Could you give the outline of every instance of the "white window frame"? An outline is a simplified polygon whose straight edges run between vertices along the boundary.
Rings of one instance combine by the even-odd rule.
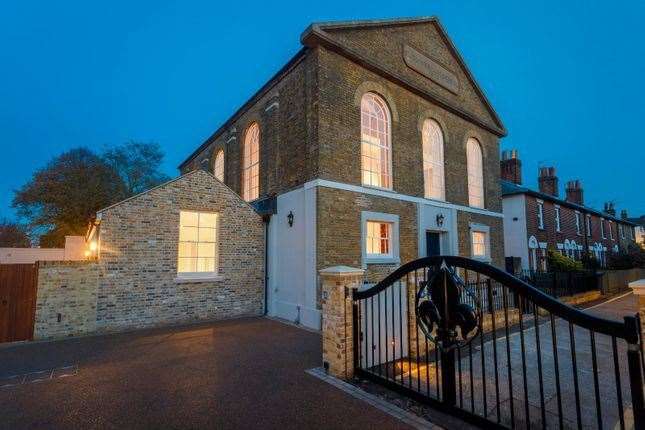
[[[601,235],[602,239],[606,239],[604,225],[604,218],[600,218],[600,225]],[[610,228],[610,232],[611,230],[611,226],[609,226]]]
[[[220,217],[217,212],[207,211],[185,210],[180,210],[177,235],[177,260],[176,275],[175,282],[184,282],[212,280],[216,280],[221,279],[220,274],[220,266],[219,262],[220,250],[219,242],[220,232]],[[208,241],[200,243],[215,243],[214,267],[214,271],[180,272],[179,269],[179,264],[180,252],[179,247],[182,242],[194,242],[192,241],[181,241],[181,212],[190,213],[194,213],[198,214],[198,217],[205,214],[215,215],[215,238],[214,242]],[[199,235],[198,239],[195,243],[200,244]],[[199,258],[198,256],[192,258]]]
[[[609,233],[610,240],[615,240],[613,233],[612,224],[614,223],[610,220],[608,223]]]
[[[260,164],[260,147],[261,141],[260,128],[258,122],[254,122],[247,127],[244,137],[242,151],[242,197],[245,201],[250,202],[259,198],[259,186],[260,174],[259,170]],[[257,160],[254,160],[253,154],[257,154]]]
[[[556,232],[561,232],[561,217],[560,208],[559,204],[554,206],[555,210],[555,220]]]
[[[423,124],[422,137],[423,175],[424,179],[424,197],[427,198],[445,201],[445,183],[444,160],[444,136],[443,131],[439,123],[435,120],[430,118],[425,120]]]
[[[399,233],[399,215],[367,211],[361,211],[361,247],[362,267],[366,268],[368,264],[400,264]],[[374,222],[381,222],[391,224],[391,233],[390,254],[386,256],[379,255],[367,254],[367,221]]]
[[[224,183],[225,165],[225,157],[224,150],[220,148],[216,151],[213,162],[213,174],[220,182]]]
[[[544,201],[539,199],[536,199],[537,207],[537,211],[538,227],[541,231],[545,229],[544,222]]]
[[[392,155],[391,113],[387,103],[382,97],[373,92],[367,92],[361,97],[360,114],[360,133],[361,139],[360,143],[361,165],[360,169],[361,185],[372,188],[393,190]],[[375,116],[364,108],[370,101],[382,109],[385,119],[371,118]],[[377,160],[365,153],[364,146],[369,146],[371,150],[384,151],[386,160],[383,166],[381,157]],[[369,124],[364,123],[365,116],[369,117],[377,122],[377,128],[375,129]],[[384,144],[380,138],[366,133],[367,131],[381,135],[385,140]],[[383,121],[385,130],[378,129],[378,121]],[[373,170],[374,162],[378,165],[377,170]],[[374,184],[374,174],[378,178]],[[366,182],[366,175],[371,179]],[[368,164],[372,164],[372,168],[369,168]]]
[[[576,229],[577,235],[581,236],[582,234],[582,230],[581,219],[580,217],[581,215],[579,211],[575,211],[576,227]]]
[[[592,236],[591,223],[591,215],[587,214],[586,217],[586,224],[587,236],[591,237]]]
[[[471,251],[471,256],[473,259],[489,263],[492,261],[490,239],[490,227],[487,225],[476,223],[469,223],[469,236]],[[473,233],[477,232],[485,234],[485,256],[474,256],[474,250]]]
[[[625,239],[625,235],[624,228],[623,224],[618,223],[617,225],[618,225],[619,234],[621,238],[621,239]]]
[[[469,206],[479,208],[485,208],[485,203],[484,175],[483,173],[483,151],[480,141],[473,137],[469,137],[466,145],[467,167],[468,191],[468,198]],[[476,159],[473,158],[475,149],[476,147],[477,155]]]

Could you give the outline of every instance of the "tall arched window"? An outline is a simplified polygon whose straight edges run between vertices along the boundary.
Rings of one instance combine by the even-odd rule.
[[[224,151],[220,148],[216,153],[214,160],[213,167],[213,173],[216,179],[224,183]]]
[[[383,99],[373,93],[365,93],[361,100],[361,167],[362,183],[365,185],[391,189],[392,185],[391,170],[391,146],[390,113]]]
[[[483,173],[483,158],[480,144],[475,138],[469,138],[467,142],[467,160],[468,180],[469,206],[483,208],[484,206],[484,196]]]
[[[428,119],[423,124],[422,138],[423,154],[424,193],[426,198],[432,198],[441,200],[445,200],[444,169],[444,142],[442,130],[436,120]]]
[[[259,144],[260,142],[259,127],[258,123],[253,123],[248,128],[245,134],[244,140],[243,151],[242,187],[242,196],[245,201],[253,201],[259,197]]]

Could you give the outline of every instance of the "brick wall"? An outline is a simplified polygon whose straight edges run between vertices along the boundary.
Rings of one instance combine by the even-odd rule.
[[[361,234],[361,211],[368,211],[399,215],[399,240],[401,265],[418,257],[417,216],[417,209],[414,203],[374,196],[369,196],[359,193],[322,187],[318,190],[317,207],[317,270],[332,266],[343,265],[354,267],[361,267],[362,261],[361,247],[362,243]],[[366,269],[365,276],[371,283],[381,280],[384,276],[397,268],[400,264],[369,264]]]
[[[580,221],[581,233],[577,234],[575,216],[576,210],[564,205],[560,205],[560,232],[556,231],[555,212],[555,203],[545,199],[543,204],[544,214],[544,229],[539,229],[538,224],[538,204],[535,196],[526,195],[527,213],[527,232],[529,236],[534,235],[539,242],[546,242],[549,248],[556,249],[557,242],[563,244],[565,240],[574,241],[579,245],[583,245],[583,251],[587,251],[589,247],[596,243],[600,243],[607,248],[608,253],[613,251],[614,246],[618,245],[620,249],[625,249],[631,241],[625,230],[625,239],[621,239],[616,220],[604,220],[605,237],[603,239],[600,224],[601,217],[595,214],[591,214],[591,236],[586,235],[586,213],[580,210]],[[609,230],[611,224],[613,241],[610,237]],[[630,228],[627,224],[623,224],[626,228]]]
[[[47,261],[38,263],[38,279],[34,334],[36,340],[86,334],[96,331],[97,300],[99,268],[97,262],[79,261]]]
[[[421,125],[425,119],[433,118],[441,125],[444,136],[444,148],[446,201],[468,206],[468,191],[466,169],[466,142],[469,137],[476,137],[481,144],[484,156],[485,206],[491,210],[501,212],[501,194],[499,180],[499,143],[497,137],[389,81],[330,51],[319,48],[319,100],[318,104],[319,118],[318,129],[320,172],[322,178],[357,185],[361,184],[360,167],[360,96],[367,91],[374,91],[384,97],[392,113],[392,156],[393,190],[402,194],[423,197],[424,193]]]
[[[207,146],[188,164],[183,169],[184,173],[197,169],[213,172],[214,156],[218,150],[223,149],[225,154],[224,183],[239,194],[241,190],[241,181],[243,145],[246,130],[253,122],[257,122],[260,128],[260,197],[283,192],[302,184],[313,177],[313,173],[316,169],[316,154],[307,145],[309,138],[309,120],[315,97],[315,56],[306,56],[268,91],[241,113],[231,125],[220,134],[210,139]]]
[[[264,307],[264,227],[260,216],[228,188],[203,171],[195,171],[165,185],[103,211],[100,227],[99,290],[97,308],[97,329],[110,330],[121,328],[135,328],[204,319],[221,319],[247,315],[261,315]],[[220,280],[187,283],[177,281],[177,264],[180,210],[210,211],[219,213],[218,235]]]
[[[40,262],[39,271],[35,338],[40,339],[145,327],[202,320],[222,319],[242,316],[261,315],[264,309],[264,226],[260,216],[231,190],[207,173],[198,170],[102,211],[100,226],[100,258],[93,262]],[[218,212],[219,276],[214,279],[188,282],[177,278],[177,266],[180,210]]]

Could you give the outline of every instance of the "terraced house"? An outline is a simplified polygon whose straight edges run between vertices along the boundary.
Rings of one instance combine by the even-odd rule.
[[[582,260],[584,255],[593,256],[601,266],[606,266],[609,256],[626,250],[629,245],[635,243],[635,224],[627,219],[627,213],[623,210],[621,216],[617,217],[613,202],[606,203],[603,210],[597,210],[584,204],[584,191],[580,180],[572,180],[567,182],[565,190],[566,195],[564,199],[559,197],[559,181],[554,167],[544,167],[539,169],[538,175],[539,191],[522,186],[521,160],[516,149],[502,153],[501,167],[505,238],[505,250],[507,258],[520,258],[520,265],[514,269],[541,271],[547,271],[547,254],[550,249],[576,260]]]
[[[320,328],[320,292],[318,270],[329,266],[344,265],[366,269],[365,282],[375,282],[403,263],[427,255],[446,254],[473,257],[499,266],[503,265],[503,220],[499,175],[499,139],[506,134],[505,128],[437,18],[315,23],[301,35],[302,49],[274,76],[179,166],[182,173],[200,169],[209,171],[263,214],[267,228],[267,312],[315,328]]]

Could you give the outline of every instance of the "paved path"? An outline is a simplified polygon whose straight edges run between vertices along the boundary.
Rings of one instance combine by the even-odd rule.
[[[262,318],[254,318],[180,328],[150,330],[124,334],[90,337],[45,343],[34,343],[0,348],[0,387],[0,412],[0,428],[12,429],[33,428],[128,428],[281,428],[375,428],[384,429],[405,428],[403,423],[375,408],[306,373],[306,369],[319,366],[321,359],[321,335]]]
[[[529,325],[521,334],[517,330],[508,337],[498,334],[497,341],[489,340],[482,344],[476,339],[472,345],[472,361],[468,348],[463,348],[461,361],[458,365],[458,404],[467,410],[472,410],[479,415],[487,414],[490,420],[496,421],[498,413],[502,422],[510,425],[512,412],[517,428],[525,428],[528,419],[532,427],[541,427],[543,398],[547,428],[559,428],[558,413],[560,403],[563,410],[563,428],[577,428],[576,400],[575,387],[577,382],[579,389],[580,419],[584,428],[597,428],[597,414],[591,338],[588,330],[574,326],[574,339],[571,341],[569,323],[556,317],[553,327],[547,318],[542,318],[537,331],[533,324],[533,316],[525,315],[525,324]],[[594,342],[597,356],[598,384],[601,417],[604,428],[618,428],[620,411],[611,337],[595,333]],[[418,367],[403,363],[403,367],[413,368],[411,372],[405,372],[400,382],[434,397],[437,387],[437,370],[434,362],[427,365],[422,364]],[[626,357],[626,343],[618,338],[616,343],[625,428],[634,427]],[[622,320],[625,315],[633,315],[635,311],[635,298],[630,294],[593,307],[588,312],[607,319]],[[572,343],[575,344],[575,358],[577,373],[573,372]]]

